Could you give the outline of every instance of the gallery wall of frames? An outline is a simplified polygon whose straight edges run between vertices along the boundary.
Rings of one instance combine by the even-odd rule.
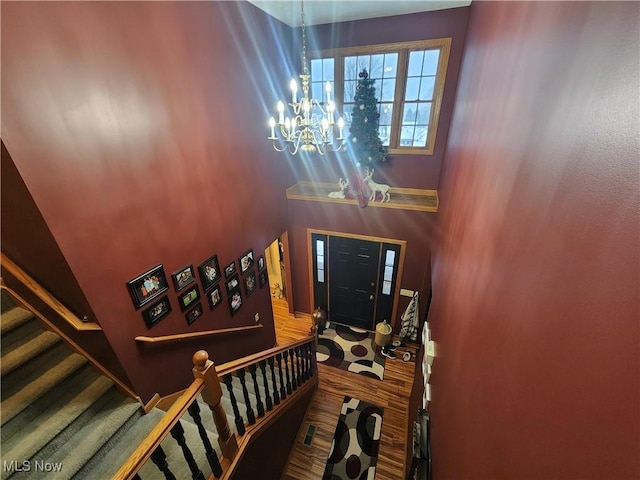
[[[208,311],[216,310],[221,304],[226,303],[231,317],[239,312],[245,300],[255,292],[257,288],[263,288],[268,282],[265,260],[263,254],[256,259],[253,250],[249,249],[227,264],[221,270],[218,258],[215,254],[195,266],[191,263],[187,264],[170,274],[171,282],[167,278],[163,264],[159,264],[130,280],[126,284],[135,309],[140,311],[145,324],[150,330],[173,311],[171,296],[185,318],[187,325],[191,325]]]

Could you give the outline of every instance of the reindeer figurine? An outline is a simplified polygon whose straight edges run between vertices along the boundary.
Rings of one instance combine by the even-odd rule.
[[[369,199],[370,202],[374,202],[378,191],[381,195],[381,202],[390,202],[390,186],[385,184],[380,184],[373,181],[372,178],[375,169],[370,169],[367,167],[365,167],[364,172],[364,180],[368,185],[371,192]]]
[[[349,181],[342,178],[340,178],[339,181],[339,185],[341,190],[339,191],[330,192],[328,195],[329,198],[344,199],[345,197],[345,191],[349,184]]]

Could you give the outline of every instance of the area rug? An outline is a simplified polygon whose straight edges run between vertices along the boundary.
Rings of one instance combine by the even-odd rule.
[[[382,408],[366,402],[346,396],[344,400],[324,473],[322,480],[347,480],[351,479],[364,480],[373,480],[375,476],[375,470],[379,448],[383,413]]]
[[[382,380],[384,374],[385,358],[381,354],[381,349],[374,343],[375,334],[366,330],[330,322],[330,327],[325,329],[323,333],[318,336],[317,361],[326,365]]]

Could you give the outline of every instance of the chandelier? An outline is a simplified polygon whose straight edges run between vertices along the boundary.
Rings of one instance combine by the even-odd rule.
[[[342,148],[344,138],[343,134],[344,122],[341,117],[335,122],[336,105],[331,99],[331,83],[327,81],[325,85],[325,102],[320,102],[309,97],[309,82],[310,76],[307,68],[304,5],[304,0],[301,2],[302,38],[302,59],[303,73],[299,75],[302,85],[302,96],[298,99],[298,84],[294,78],[290,81],[291,100],[289,104],[292,114],[285,116],[285,104],[280,100],[277,105],[278,119],[271,117],[269,121],[270,133],[268,139],[272,141],[274,149],[280,152],[287,151],[294,156],[298,151],[307,152],[317,152],[322,156],[328,151],[336,151]],[[335,129],[338,135],[334,138]]]

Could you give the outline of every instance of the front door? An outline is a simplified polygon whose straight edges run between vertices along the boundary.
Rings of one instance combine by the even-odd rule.
[[[329,320],[370,330],[374,329],[374,314],[376,302],[377,282],[379,267],[380,243],[360,239],[329,236]]]

